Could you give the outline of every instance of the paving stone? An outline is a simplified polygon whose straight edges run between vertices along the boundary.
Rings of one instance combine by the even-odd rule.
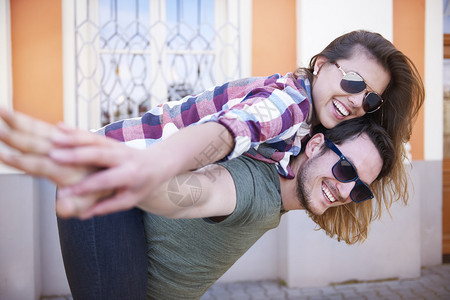
[[[384,299],[384,297],[379,296],[376,292],[375,290],[368,290],[363,293],[361,293],[363,298],[361,299],[374,300]]]
[[[384,287],[379,287],[376,291],[377,294],[381,297],[389,297],[393,295],[394,294],[393,290],[387,287],[383,286]]]
[[[347,290],[349,291],[341,291],[337,294],[342,295],[346,299],[351,297],[351,298],[355,297],[355,298],[359,297],[360,298],[362,297],[361,293],[359,293],[355,291]],[[329,293],[331,294],[323,294],[328,297],[333,294]]]
[[[306,296],[312,296],[310,297],[317,296],[323,296],[323,289],[321,288],[300,288],[301,292]]]
[[[326,296],[338,293],[342,295],[345,295],[346,299],[349,297],[361,297],[361,293],[360,293],[352,286],[337,286],[333,288],[327,291],[327,290],[322,289],[322,291]]]
[[[285,292],[286,298],[290,300],[291,299],[300,299],[301,297],[305,298],[305,296],[302,292],[301,290],[297,289],[287,289]]]
[[[265,294],[266,293],[262,291],[258,291],[258,292],[250,294],[251,299],[253,300],[257,300],[262,299],[260,300],[267,299],[271,299]]]
[[[346,294],[344,299],[347,300],[358,300],[365,299],[360,295],[355,297],[351,296],[348,296]]]
[[[395,294],[397,294],[401,296],[402,298],[406,299],[410,299],[416,297],[416,296],[411,289],[397,289],[399,290],[395,290]]]
[[[345,299],[344,295],[343,294],[339,294],[337,293],[335,294],[331,294],[325,295],[326,298],[324,299],[333,300],[341,300]]]
[[[304,299],[313,300],[322,300],[327,299],[323,296],[316,295],[314,296],[309,296],[306,298]]]

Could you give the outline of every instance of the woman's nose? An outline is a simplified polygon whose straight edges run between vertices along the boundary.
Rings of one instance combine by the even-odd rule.
[[[365,92],[361,92],[363,93],[356,94],[352,94],[348,96],[348,100],[351,107],[352,106],[354,108],[361,108],[366,94]]]

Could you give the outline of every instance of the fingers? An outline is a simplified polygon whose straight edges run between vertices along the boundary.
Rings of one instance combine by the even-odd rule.
[[[46,154],[52,146],[49,137],[58,130],[55,126],[46,123],[19,113],[13,113],[4,109],[0,108],[0,116],[6,124],[8,128],[2,128],[0,131],[0,141],[13,148],[23,153]]]
[[[55,135],[52,136],[52,142],[56,145],[63,147],[72,147],[92,145],[96,145],[100,146],[103,145],[107,145],[112,141],[105,137],[91,132],[70,127],[62,123],[57,125],[59,130]]]
[[[76,167],[59,165],[47,157],[45,156],[29,154],[25,155],[8,153],[0,153],[0,161],[1,161],[10,166],[23,171],[31,175],[45,177],[53,181],[58,185],[66,185],[73,184],[80,181],[83,178],[94,171],[93,169],[85,167]]]
[[[94,197],[90,198],[74,196],[73,197],[67,198],[57,199],[56,204],[56,212],[59,217],[63,218],[80,217],[82,213],[94,204],[95,199]]]
[[[75,217],[81,219],[87,219],[96,216],[104,215],[130,209],[134,207],[132,195],[128,192],[115,193],[112,191],[104,191],[88,195],[80,196],[61,197],[62,195],[58,189],[56,205],[56,211],[59,217],[66,218]]]
[[[0,129],[0,141],[12,148],[13,148],[23,153],[47,154],[52,147],[51,142],[47,139],[30,135],[21,131]]]
[[[73,128],[61,123],[58,127],[17,112],[13,112],[0,108],[0,118],[4,121],[8,128],[0,130],[0,140],[9,146],[25,153],[47,154],[50,149],[57,147],[72,147],[90,145],[106,146],[112,143],[111,139],[106,138],[90,132],[86,130],[81,130]]]
[[[124,190],[123,192],[118,192],[112,196],[108,198],[98,202],[89,209],[84,212],[79,214],[79,218],[85,219],[90,218],[94,216],[99,216],[117,212],[132,209],[135,205],[135,201],[136,197],[133,193],[128,190]]]
[[[113,190],[122,187],[126,186],[134,180],[130,177],[133,175],[128,176],[124,169],[125,168],[113,168],[99,171],[88,176],[79,182],[75,184],[70,186],[63,187],[59,190],[61,197],[70,197],[76,195],[84,195],[88,194],[97,193],[106,190]]]
[[[56,212],[60,217],[65,218],[76,217],[82,219],[86,219],[95,216],[89,212],[100,200],[106,196],[103,195],[112,195],[113,193],[108,191],[82,196],[76,196],[66,197],[60,198],[59,189],[57,195],[56,208]]]
[[[112,167],[124,162],[129,155],[129,151],[133,151],[128,147],[115,142],[117,147],[101,146],[84,146],[73,148],[52,149],[49,153],[49,157],[58,163],[76,165],[90,165],[100,167]]]
[[[48,138],[56,132],[57,130],[56,126],[50,124],[37,119],[26,115],[19,112],[14,112],[14,113],[3,108],[0,108],[0,116],[10,129],[22,132],[24,134],[28,134],[41,137]]]

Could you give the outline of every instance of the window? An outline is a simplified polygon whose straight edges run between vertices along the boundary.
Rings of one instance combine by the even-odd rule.
[[[63,15],[65,25],[64,34],[72,32],[72,42],[66,38],[64,51],[72,47],[73,55],[67,55],[64,74],[72,72],[68,77],[70,81],[65,82],[65,113],[69,122],[83,128],[96,128],[120,119],[138,116],[158,104],[168,101],[178,100],[187,95],[194,94],[219,83],[244,76],[242,69],[243,58],[241,48],[246,47],[240,43],[244,39],[241,33],[243,10],[250,16],[250,9],[243,9],[243,4],[250,1],[226,0],[138,0],[132,2],[123,0],[93,0],[89,1],[74,1],[70,4],[65,4]],[[251,19],[246,18],[245,23],[247,27]],[[73,25],[72,30],[69,28],[71,20]]]

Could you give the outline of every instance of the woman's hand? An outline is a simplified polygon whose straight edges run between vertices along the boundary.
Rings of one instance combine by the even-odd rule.
[[[0,160],[6,164],[15,168],[23,171],[31,175],[44,177],[51,180],[61,187],[76,183],[88,175],[96,171],[96,167],[86,166],[82,166],[64,165],[54,162],[49,156],[50,151],[55,148],[51,138],[61,134],[56,126],[43,122],[20,113],[13,113],[4,109],[0,109],[0,118],[7,124],[0,129],[0,141],[17,151],[4,152],[0,153]],[[92,206],[107,192],[103,191],[102,193],[95,193],[81,197],[68,197],[56,202],[56,210],[59,216],[64,217],[86,217],[85,211]]]

